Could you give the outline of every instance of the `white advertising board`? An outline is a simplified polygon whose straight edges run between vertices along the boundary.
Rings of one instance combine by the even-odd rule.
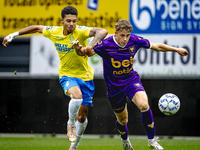
[[[56,50],[52,41],[40,35],[36,36],[32,36],[31,38],[30,51],[30,74],[33,75],[58,75],[58,69],[60,61]]]
[[[185,48],[189,53],[189,55],[187,56],[181,56],[177,53],[173,52],[157,52],[153,50],[145,49],[140,49],[138,53],[136,55],[134,59],[134,69],[138,71],[140,75],[151,75],[155,76],[158,75],[185,76],[199,76],[200,74],[200,36],[194,35],[180,35],[182,34],[176,35],[165,35],[161,34],[163,35],[140,35],[148,39],[153,43],[163,43],[172,46]]]
[[[183,47],[187,49],[190,55],[186,56],[181,56],[177,53],[171,52],[157,52],[150,49],[140,49],[137,53],[134,58],[134,63],[133,68],[142,76],[149,76],[153,77],[160,76],[179,76],[181,77],[200,76],[200,35],[192,34],[149,34],[141,34],[139,35],[148,39],[153,43],[164,43],[171,46],[179,47]],[[58,75],[59,58],[57,53],[52,42],[48,39],[42,36],[33,36],[31,39],[31,46],[30,67],[30,71],[31,75]],[[92,56],[94,57],[89,58],[89,62],[91,66],[95,69],[95,78],[103,78],[103,66],[102,59],[97,55]]]

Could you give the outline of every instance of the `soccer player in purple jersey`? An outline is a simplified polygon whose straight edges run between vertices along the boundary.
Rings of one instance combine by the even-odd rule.
[[[128,130],[127,125],[128,119],[127,104],[126,95],[138,107],[141,112],[143,125],[147,134],[149,146],[154,149],[161,150],[164,148],[157,143],[157,138],[154,138],[155,134],[155,130],[152,112],[148,102],[148,98],[137,72],[133,70],[133,59],[135,55],[140,48],[150,48],[157,51],[176,51],[179,55],[184,56],[188,55],[188,53],[185,49],[181,48],[172,47],[164,44],[158,43],[152,43],[148,40],[144,38],[130,33],[133,29],[131,24],[126,20],[119,20],[115,25],[116,32],[114,36],[111,36],[101,41],[93,48],[88,47],[84,49],[78,42],[74,42],[75,49],[82,55],[86,54],[90,56],[94,55],[96,53],[103,58],[103,64],[104,76],[107,86],[107,96],[110,102],[114,112],[117,118],[116,125],[118,130],[121,135],[121,139],[125,150],[134,150],[129,140],[128,135]]]

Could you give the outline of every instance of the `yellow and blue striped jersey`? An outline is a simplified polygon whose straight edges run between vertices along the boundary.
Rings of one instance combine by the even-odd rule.
[[[74,77],[79,78],[85,81],[93,80],[94,71],[92,67],[90,66],[88,61],[88,57],[82,56],[77,55],[77,54],[71,43],[73,41],[79,40],[80,44],[84,47],[88,46],[87,45],[87,38],[89,38],[90,27],[80,26],[76,25],[76,27],[74,31],[66,36],[64,35],[63,34],[63,26],[47,26],[43,31],[43,36],[47,37],[48,38],[52,41],[53,41],[55,47],[58,53],[60,59],[59,72],[59,79],[63,76]]]

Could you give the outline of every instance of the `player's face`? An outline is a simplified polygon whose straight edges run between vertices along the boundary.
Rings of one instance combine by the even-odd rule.
[[[128,43],[130,36],[130,32],[124,29],[123,30],[117,31],[115,33],[115,39],[119,45],[124,46],[126,46],[127,42]]]
[[[65,17],[61,19],[61,22],[63,25],[65,33],[67,31],[69,33],[70,33],[74,31],[77,24],[77,16],[76,15],[72,15],[68,14],[70,15],[65,15]]]

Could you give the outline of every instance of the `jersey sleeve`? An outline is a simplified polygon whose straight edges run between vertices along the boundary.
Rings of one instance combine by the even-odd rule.
[[[99,41],[95,46],[94,49],[95,53],[99,54],[98,55],[102,56],[104,52],[103,48],[104,46],[103,41]]]
[[[151,47],[150,42],[149,40],[139,36],[137,38],[138,45],[141,47],[146,48],[150,48]]]
[[[51,30],[54,28],[51,26],[46,26],[43,30],[42,34],[44,35],[42,36],[49,38],[50,40],[52,36],[51,35]]]
[[[81,34],[80,38],[82,38],[78,40],[84,40],[88,38],[90,38],[89,33],[91,29],[90,27],[84,26],[78,26],[79,35],[80,34]]]

